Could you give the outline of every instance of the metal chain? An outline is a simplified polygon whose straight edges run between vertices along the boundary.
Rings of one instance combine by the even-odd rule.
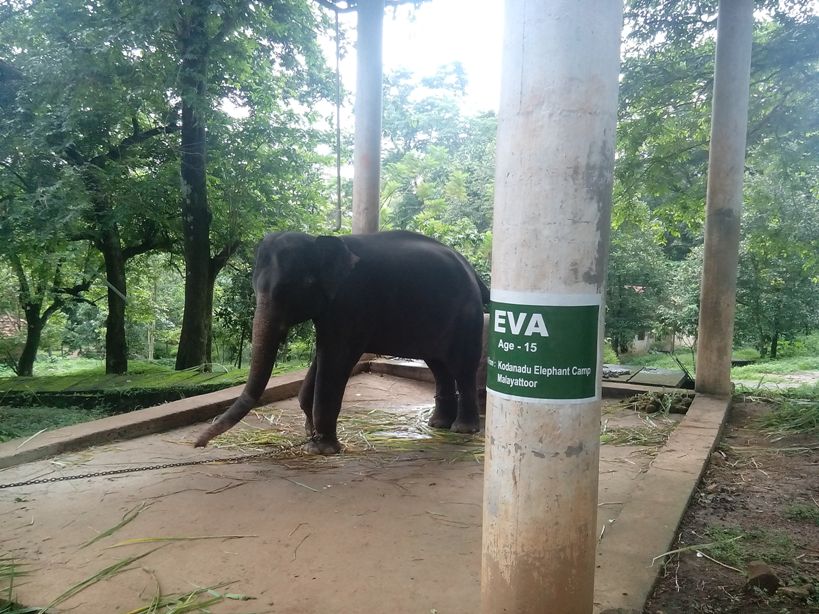
[[[0,484],[0,490],[11,488],[34,485],[115,475],[162,469],[218,463],[236,463],[294,449],[308,443],[312,438],[306,439],[274,450],[258,453],[226,458],[216,458],[160,464],[109,470],[83,474],[42,478],[4,484]]]

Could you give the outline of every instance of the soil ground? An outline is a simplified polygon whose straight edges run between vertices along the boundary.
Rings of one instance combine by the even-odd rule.
[[[242,462],[168,468],[119,476],[97,477],[0,491],[0,551],[30,565],[32,573],[17,586],[17,600],[27,605],[44,605],[71,586],[130,556],[146,555],[117,574],[86,589],[52,610],[97,613],[127,612],[149,603],[154,596],[184,593],[198,587],[230,584],[219,591],[254,597],[250,602],[227,600],[211,608],[212,612],[269,612],[293,614],[355,612],[471,614],[479,610],[483,442],[480,436],[437,435],[422,427],[434,393],[433,384],[364,373],[350,380],[340,421],[348,451],[339,457],[314,458],[291,452]],[[0,482],[202,458],[223,459],[261,449],[261,441],[276,433],[301,433],[303,420],[295,398],[260,409],[217,446],[197,451],[190,446],[201,425],[94,448],[0,471]],[[601,448],[598,532],[603,543],[622,506],[641,479],[678,416],[644,416],[614,400],[604,405],[604,444]],[[119,544],[128,539],[176,538],[176,541]]]
[[[720,447],[716,452],[681,525],[677,548],[716,543],[675,554],[667,561],[653,596],[645,607],[645,614],[731,614],[735,613],[788,614],[819,613],[819,444],[814,436],[797,435],[771,437],[762,432],[757,422],[760,417],[774,410],[773,404],[762,401],[735,401]],[[762,560],[770,566],[784,586],[771,596],[758,589],[746,589],[745,565],[752,560]]]

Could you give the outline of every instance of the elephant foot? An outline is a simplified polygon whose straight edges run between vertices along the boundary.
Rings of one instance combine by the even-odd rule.
[[[435,396],[435,409],[428,421],[428,425],[433,428],[450,429],[455,420],[457,414],[458,400],[457,394],[449,396]]]
[[[316,436],[305,444],[305,450],[308,454],[317,455],[331,455],[338,454],[341,450],[342,447],[339,441],[335,438],[332,439]]]
[[[430,417],[428,421],[428,425],[433,428],[445,429],[449,429],[452,425],[454,420],[451,416],[441,415],[436,411]]]
[[[453,422],[450,428],[451,432],[460,433],[468,434],[480,432],[480,420],[476,418],[473,420],[465,420],[459,419]]]
[[[308,419],[305,420],[305,433],[307,437],[312,437],[315,435],[315,431],[314,426],[312,420],[308,418]]]

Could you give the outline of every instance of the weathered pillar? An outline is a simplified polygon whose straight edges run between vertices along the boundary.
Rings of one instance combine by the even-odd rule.
[[[355,128],[352,232],[361,234],[377,232],[379,225],[380,148],[381,138],[383,69],[382,64],[382,47],[384,0],[358,0],[357,38],[357,83],[355,99]]]
[[[507,0],[501,103],[498,128],[485,465],[481,605],[483,614],[515,613],[587,614],[592,611],[595,561],[602,348],[603,300],[608,246],[623,3],[619,1],[557,0],[546,2]]]
[[[736,296],[736,288],[749,92],[753,20],[753,0],[720,0],[719,7],[706,210],[704,256],[697,349],[696,392],[727,396],[731,391],[730,373]]]

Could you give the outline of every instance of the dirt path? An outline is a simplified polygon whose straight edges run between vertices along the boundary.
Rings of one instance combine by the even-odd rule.
[[[673,555],[666,563],[663,576],[645,610],[646,614],[742,614],[746,613],[777,614],[819,613],[819,443],[814,436],[769,437],[762,433],[756,421],[774,408],[765,402],[748,402],[735,405],[720,447],[712,456],[712,462],[684,519],[679,538],[678,549],[703,544],[717,544]],[[746,589],[745,568],[750,560],[761,560],[768,564],[785,588],[780,588],[772,596],[758,589]]]

